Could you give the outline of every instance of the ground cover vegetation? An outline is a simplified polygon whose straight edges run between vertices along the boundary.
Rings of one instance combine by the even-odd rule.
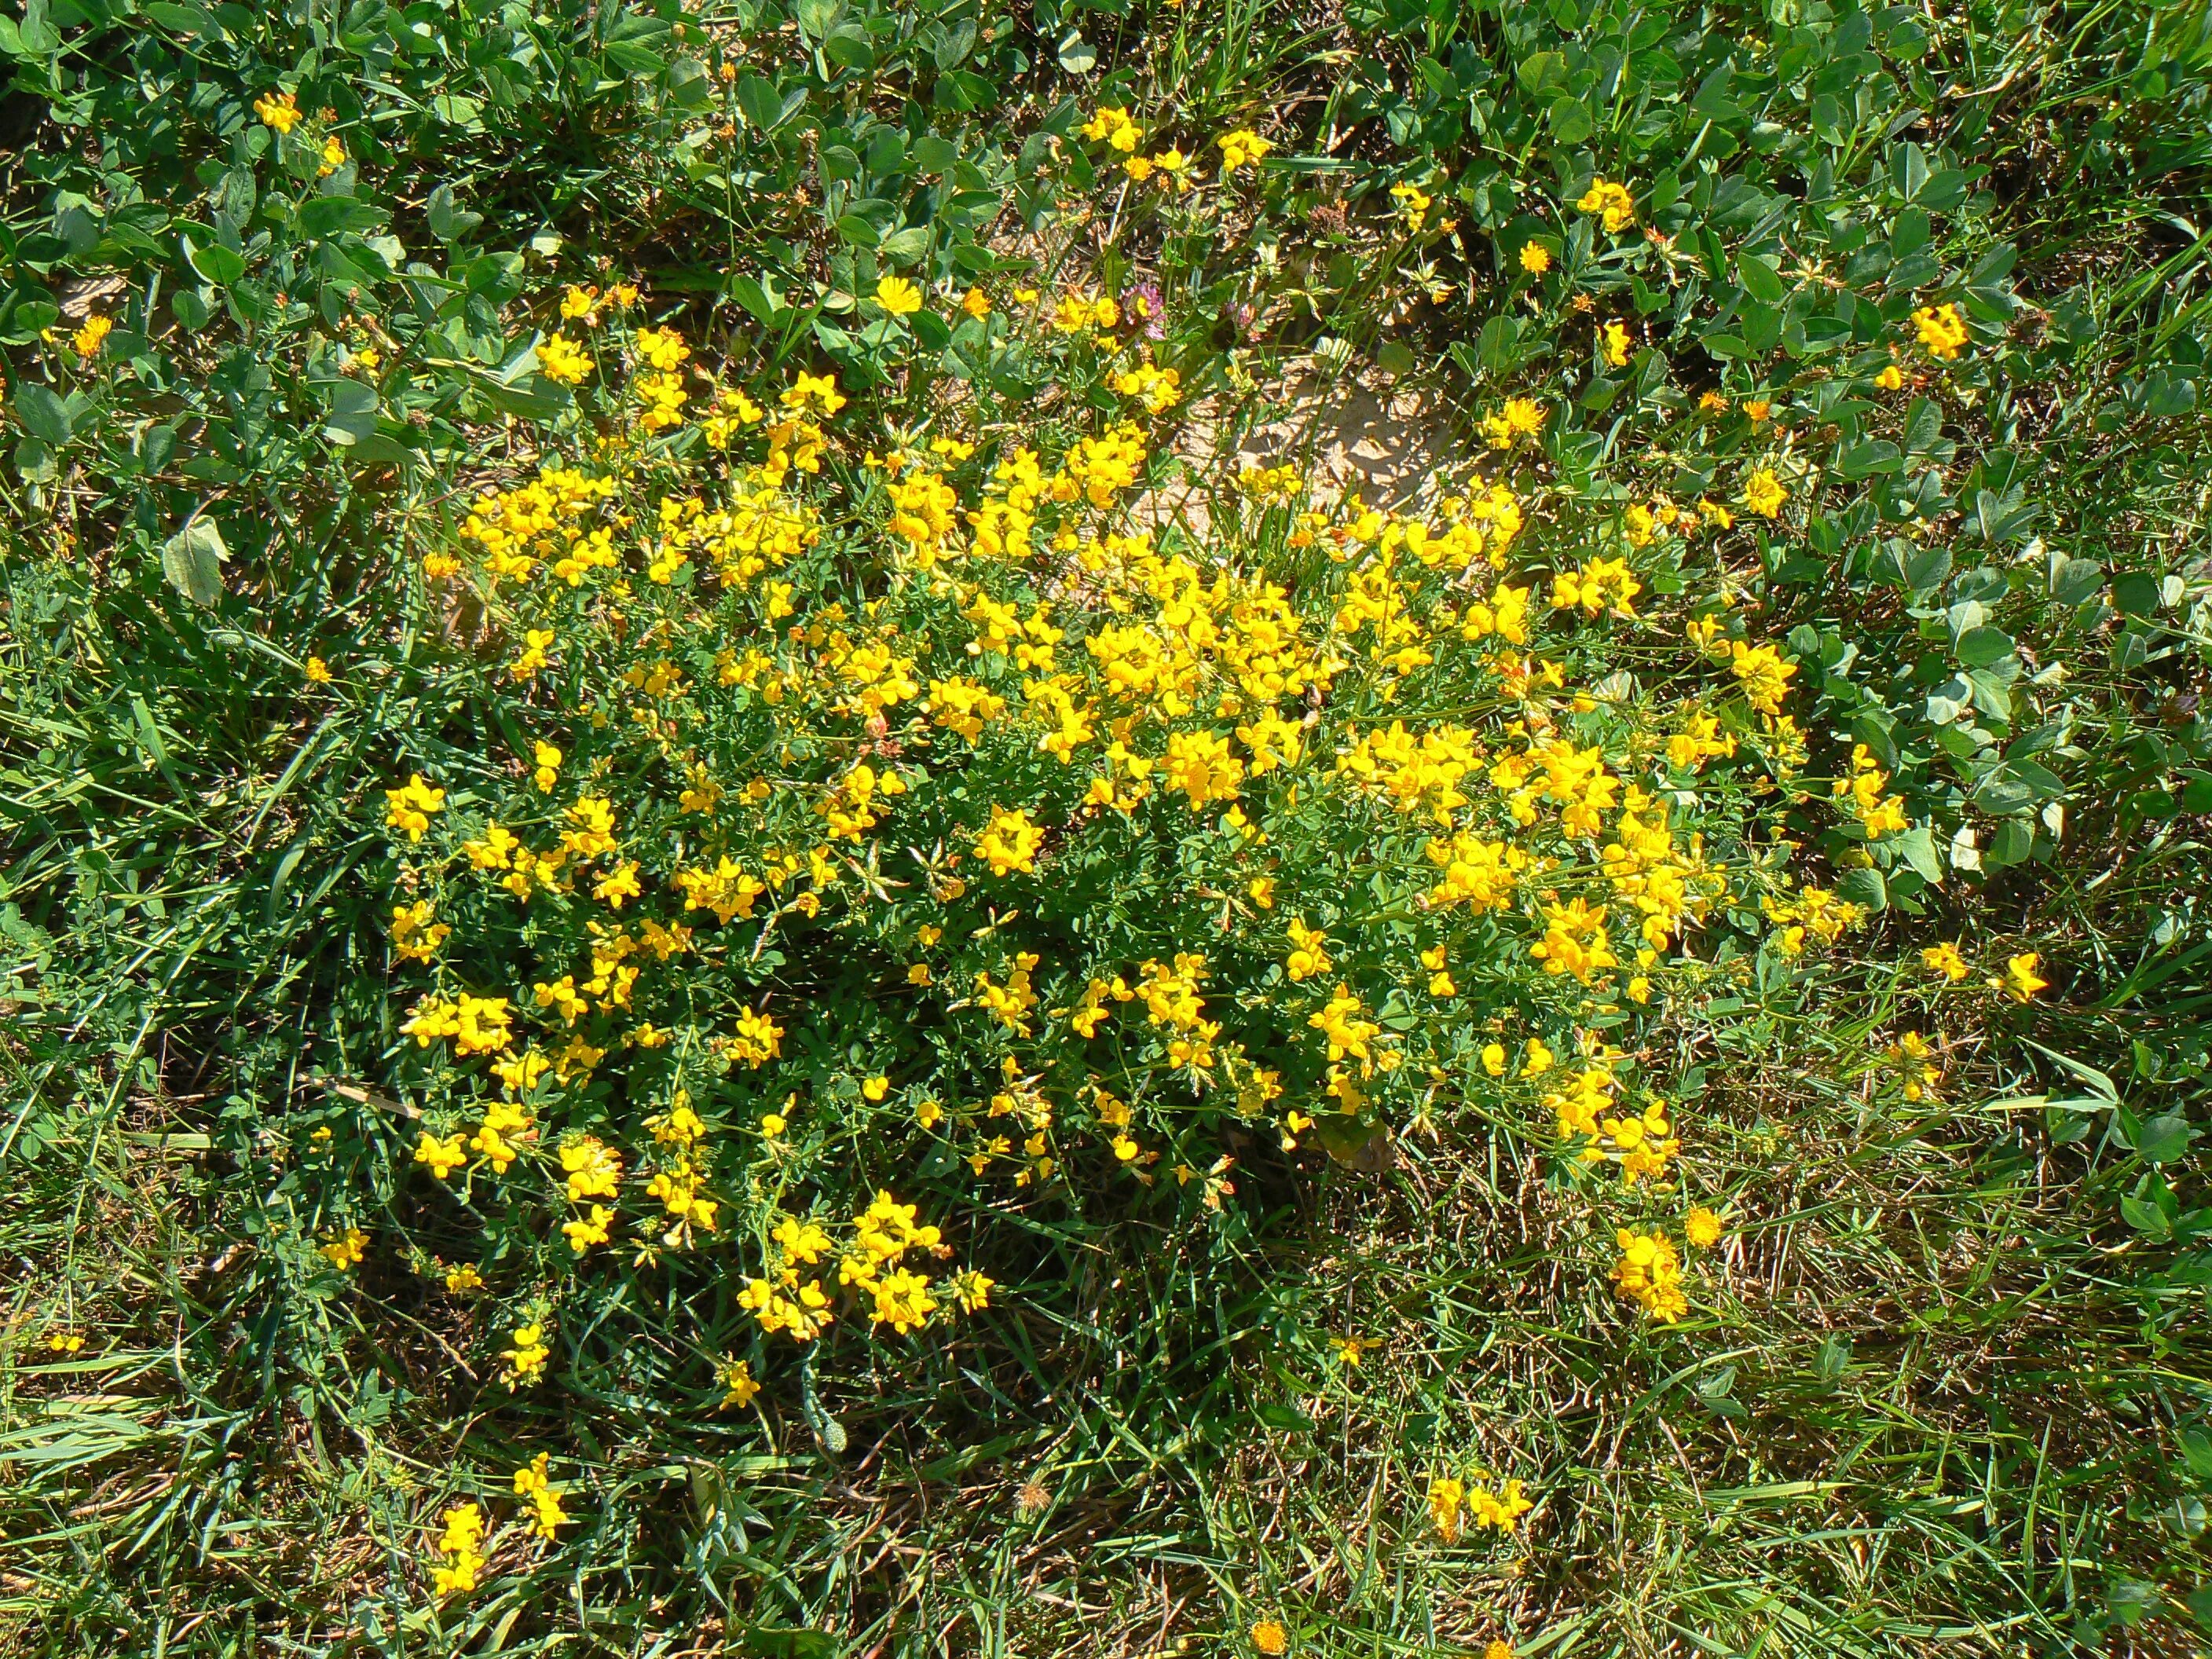
[[[5,591],[0,617],[0,1632],[21,1652],[1474,1655],[2188,1653],[2212,1630],[2205,1117],[2212,576],[2204,536],[2212,39],[2203,8],[2133,4],[1070,3],[31,0],[0,21]],[[1363,479],[1328,445],[1346,406],[1419,464]]]

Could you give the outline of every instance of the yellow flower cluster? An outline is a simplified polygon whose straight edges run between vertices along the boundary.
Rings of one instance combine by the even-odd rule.
[[[1616,1240],[1620,1255],[1611,1273],[1620,1296],[1638,1304],[1655,1323],[1676,1323],[1688,1312],[1688,1304],[1682,1285],[1680,1257],[1671,1240],[1661,1232],[1620,1229]]]
[[[434,1546],[443,1560],[432,1570],[434,1593],[441,1598],[476,1589],[478,1576],[487,1561],[482,1549],[484,1538],[483,1517],[480,1507],[471,1501],[447,1509],[442,1515],[443,1529]]]
[[[1833,795],[1861,825],[1869,841],[1905,831],[1911,827],[1903,798],[1886,793],[1890,775],[1882,769],[1867,744],[1861,743],[1854,745],[1850,777],[1836,781]]]
[[[1969,333],[1956,304],[1947,302],[1939,306],[1918,307],[1911,314],[1919,344],[1933,357],[1945,362],[1956,361],[1969,341]]]
[[[836,1321],[902,1336],[986,1304],[993,1285],[889,1192],[787,1211],[839,1133],[912,1137],[945,1168],[1016,1188],[1125,1175],[1214,1210],[1237,1191],[1213,1127],[1229,1113],[1338,1154],[1461,1100],[1523,1117],[1566,1161],[1620,1171],[1607,1202],[1674,1193],[1694,1128],[1601,1033],[1651,1018],[1753,959],[1706,933],[1762,933],[1761,973],[1839,938],[1865,917],[1745,833],[1754,800],[1806,758],[1807,738],[1785,712],[1798,668],[1729,592],[1690,602],[1668,577],[1686,538],[1730,522],[1727,508],[1644,495],[1564,564],[1519,550],[1534,509],[1499,476],[1547,427],[1541,404],[1514,398],[1484,422],[1488,448],[1423,511],[1321,498],[1288,461],[1218,477],[1203,540],[1148,511],[1158,421],[1181,405],[1184,380],[1145,353],[1104,356],[1113,332],[1150,315],[1134,296],[1079,290],[1006,317],[1118,400],[1072,429],[946,427],[824,470],[842,394],[827,374],[750,390],[705,376],[670,329],[590,337],[607,382],[580,392],[608,435],[476,501],[438,572],[475,587],[495,651],[465,665],[527,713],[453,801],[416,773],[384,799],[404,876],[383,898],[395,965],[423,975],[404,1030],[425,1113],[412,1158],[430,1181],[524,1173],[563,1273],[604,1272],[619,1231],[641,1267],[705,1235],[761,1241],[741,1301],[760,1329],[808,1343]],[[1680,1261],[1663,1232],[1621,1232],[1616,1285],[1661,1323],[1686,1311]],[[1834,797],[1873,841],[1907,829],[1884,769],[1861,749]],[[550,1368],[542,1313],[559,1293],[515,1301],[503,1376],[520,1388]],[[1644,659],[1679,668],[1678,696],[1589,670],[1625,635]],[[1528,1504],[1508,1489],[1462,1489],[1452,1508],[1504,1531]],[[1774,517],[1789,492],[1762,467],[1743,486],[1747,510]],[[915,315],[920,289],[885,276],[874,300],[888,315]],[[1135,122],[1099,112],[1093,138],[1135,156]],[[681,453],[652,434],[696,418],[708,441]],[[728,1360],[722,1396],[742,1407],[762,1384]],[[2023,997],[2044,987],[2032,956],[2003,984]],[[583,294],[560,308],[594,329],[602,300]],[[1624,189],[1588,210],[1634,216]]]
[[[834,1320],[834,1293],[823,1285],[821,1270],[834,1263],[836,1284],[863,1303],[874,1326],[888,1325],[901,1336],[927,1326],[949,1305],[970,1313],[987,1306],[994,1280],[970,1269],[933,1281],[915,1267],[913,1258],[937,1259],[951,1254],[937,1226],[916,1222],[917,1206],[899,1204],[890,1192],[878,1190],[872,1202],[852,1219],[842,1243],[822,1225],[786,1214],[771,1231],[767,1275],[750,1280],[738,1299],[765,1331],[785,1333],[799,1342],[811,1341]],[[750,1394],[732,1383],[732,1393]]]
[[[1479,1480],[1471,1483],[1449,1475],[1432,1478],[1426,1498],[1431,1523],[1446,1543],[1456,1542],[1470,1518],[1477,1528],[1510,1534],[1517,1529],[1520,1516],[1534,1508],[1533,1501],[1525,1496],[1522,1480],[1508,1479],[1496,1490]]]
[[[1607,234],[1617,234],[1635,222],[1634,199],[1622,183],[1607,180],[1601,177],[1594,178],[1589,186],[1576,204],[1578,211],[1600,218]]]
[[[558,1528],[572,1519],[562,1507],[557,1492],[549,1479],[550,1455],[540,1451],[531,1463],[515,1470],[513,1476],[514,1494],[528,1500],[532,1508],[527,1524],[535,1534],[548,1540],[555,1538]]]

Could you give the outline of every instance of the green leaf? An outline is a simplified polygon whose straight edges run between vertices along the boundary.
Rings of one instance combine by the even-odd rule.
[[[1940,884],[1943,875],[1943,866],[1936,848],[1929,826],[1920,823],[1897,836],[1891,843],[1910,867],[1933,884]]]
[[[2063,781],[2037,762],[2024,757],[2008,761],[1982,781],[1973,794],[1974,804],[1995,816],[2016,815],[2028,812],[2063,793]]]
[[[830,60],[846,70],[866,71],[873,68],[875,61],[873,49],[865,33],[855,25],[845,24],[834,30],[824,43],[824,51]]]
[[[1891,180],[1898,194],[1908,203],[1916,200],[1925,188],[1929,177],[1929,169],[1925,154],[1917,144],[1907,143],[1893,148],[1890,157]]]
[[[1886,908],[1888,902],[1886,880],[1880,870],[1869,867],[1847,871],[1838,879],[1835,890],[1839,897],[1863,906],[1870,911],[1878,912]]]
[[[181,240],[186,260],[193,270],[205,281],[218,288],[227,288],[244,276],[246,266],[243,255],[216,242],[204,246],[197,246],[191,237],[184,237]]]
[[[1087,75],[1096,67],[1097,58],[1097,51],[1077,30],[1070,29],[1060,40],[1055,49],[1057,60],[1063,70],[1071,74]]]
[[[1551,103],[1547,112],[1547,119],[1556,141],[1562,145],[1575,146],[1585,143],[1595,133],[1596,122],[1582,100],[1563,96]]]
[[[72,423],[67,404],[48,387],[32,380],[19,385],[15,399],[15,414],[25,432],[57,449],[68,442],[72,434]]]
[[[1565,80],[1565,59],[1559,52],[1547,51],[1534,53],[1518,65],[1516,74],[1523,91],[1533,96]]]
[[[1919,547],[1908,545],[1899,558],[1899,570],[1905,586],[1913,592],[1928,592],[1938,587],[1949,575],[1953,568],[1953,557],[1948,550],[1941,546]]]
[[[798,0],[795,15],[801,33],[817,43],[825,39],[842,16],[844,8],[842,0]]]
[[[931,311],[925,309],[908,319],[917,340],[927,349],[934,351],[942,350],[950,343],[952,331],[951,324],[944,318]]]
[[[666,80],[671,99],[682,107],[696,109],[707,104],[713,95],[713,84],[705,65],[695,58],[687,58],[678,60],[671,68]]]
[[[534,422],[550,419],[574,406],[569,389],[534,373],[508,383],[489,380],[479,382],[477,387],[495,409]]]
[[[2129,1194],[2123,1194],[2119,1206],[2123,1217],[2132,1228],[2154,1239],[2162,1241],[2171,1237],[2171,1226],[2165,1215],[2154,1205]]]
[[[228,559],[228,550],[214,520],[197,516],[163,545],[161,558],[164,575],[175,590],[199,606],[210,607],[219,602],[223,592],[219,567]]]
[[[349,196],[323,196],[313,198],[301,206],[297,214],[298,227],[302,235],[319,239],[347,232],[362,232],[383,224],[388,216],[384,207]]]
[[[754,1626],[740,1629],[741,1651],[750,1659],[835,1659],[844,1649],[841,1638],[819,1631],[771,1626]]]
[[[740,76],[737,85],[737,98],[740,109],[751,126],[763,134],[774,131],[782,122],[785,113],[784,100],[771,82],[759,75],[749,72]]]
[[[2196,1132],[2181,1113],[2169,1112],[2142,1122],[2134,1139],[2134,1150],[2148,1163],[2160,1165],[2173,1162],[2185,1155],[2189,1145],[2196,1138]]]
[[[2052,597],[2060,603],[2069,605],[2079,605],[2097,594],[2103,586],[2103,570],[2100,562],[2093,559],[2069,557],[2057,565],[2051,574],[2050,586]]]
[[[323,428],[325,436],[336,444],[349,446],[360,443],[375,431],[379,399],[374,386],[358,380],[343,379],[331,383],[325,391],[330,407]]]
[[[1960,640],[1954,652],[1957,660],[1967,667],[1985,668],[2002,661],[2014,653],[2014,642],[2010,635],[2001,629],[1986,625],[1970,629]]]
[[[1747,254],[1738,257],[1739,278],[1746,292],[1760,303],[1769,306],[1778,306],[1784,301],[1785,289],[1775,262],[1769,258]]]
[[[458,207],[450,182],[441,182],[431,193],[425,202],[425,217],[433,234],[441,242],[452,243],[466,235],[483,222],[483,215]]]
[[[47,0],[26,0],[21,18],[13,21],[10,32],[15,39],[7,46],[9,56],[42,58],[58,51],[61,36],[50,21]]]
[[[1983,859],[1985,868],[1993,870],[2019,865],[2028,857],[2033,848],[2034,830],[2033,821],[2012,817],[1999,825]]]
[[[1838,472],[1846,478],[1856,479],[1897,471],[1902,465],[1902,454],[1894,444],[1884,440],[1870,440],[1850,446],[1838,455],[1837,464]]]
[[[903,228],[884,237],[878,250],[884,258],[897,265],[910,265],[921,259],[927,251],[930,234],[927,227],[915,226]]]
[[[790,310],[784,301],[781,285],[774,272],[763,272],[758,277],[743,273],[732,277],[728,289],[732,298],[758,321],[768,325],[775,325]]]
[[[1502,375],[1517,366],[1522,356],[1520,344],[1523,327],[1519,319],[1510,315],[1497,315],[1486,320],[1479,338],[1480,360],[1484,369],[1492,375]]]

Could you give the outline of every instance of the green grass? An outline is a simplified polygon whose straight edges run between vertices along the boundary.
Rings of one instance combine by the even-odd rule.
[[[59,4],[24,14],[0,157],[9,458],[0,477],[0,1652],[1246,1655],[1263,1617],[1311,1658],[1474,1653],[1507,1638],[1521,1656],[2163,1655],[2202,1651],[2212,1626],[2204,1145],[2212,564],[2207,564],[2212,52],[2201,7],[368,8],[309,58],[313,27],[243,9]],[[491,1388],[492,1307],[434,1296],[391,1254],[335,1285],[312,1252],[331,1215],[309,1152],[317,1127],[367,1122],[348,1145],[411,1243],[458,1252],[410,1180],[384,950],[390,866],[364,793],[386,783],[397,738],[473,778],[506,742],[425,665],[467,660],[477,619],[444,610],[416,575],[479,487],[513,481],[550,444],[566,406],[520,357],[563,282],[634,277],[703,356],[776,378],[834,365],[878,384],[835,469],[972,405],[1018,431],[1045,372],[1009,356],[954,386],[814,307],[893,267],[1153,283],[1169,297],[1163,345],[1225,428],[1263,407],[1324,338],[1347,343],[1346,380],[1429,398],[1471,459],[1476,421],[1510,392],[1559,413],[1531,485],[1533,538],[1571,550],[1665,490],[1678,501],[1734,479],[1756,447],[1699,423],[1696,394],[1795,410],[1835,546],[1748,535],[1655,574],[1707,592],[1722,572],[1804,665],[1799,717],[1831,757],[1879,738],[1942,880],[1834,832],[1832,814],[1776,807],[1798,866],[1880,882],[1887,908],[1817,974],[1717,966],[1709,989],[1638,1028],[1643,1062],[1682,1099],[1684,1198],[1722,1209],[1723,1244],[1692,1253],[1691,1316],[1646,1327],[1607,1283],[1614,1226],[1639,1219],[1528,1124],[1459,1106],[1411,1123],[1381,1172],[1224,1141],[1236,1198],[1212,1220],[1118,1195],[993,1206],[941,1180],[1004,1291],[957,1345],[854,1339],[793,1364],[756,1418],[717,1411],[702,1368],[753,1334],[735,1285],[611,1274],[600,1335],[566,1329],[559,1384],[520,1398]],[[224,173],[279,75],[337,110],[382,219],[318,235],[246,220],[254,275],[217,282],[177,241],[237,205]],[[1744,256],[1820,307],[1842,284],[1908,340],[1911,303],[1959,299],[1980,331],[1917,438],[1909,416],[1849,390],[1850,352],[1707,349],[1754,320]],[[1127,100],[1188,151],[1249,124],[1275,141],[1265,182],[1204,225],[1121,206],[1073,130],[1096,104]],[[479,1593],[435,1607],[426,1527],[457,1492],[498,1504],[507,1470],[556,1447],[584,1481],[556,1544],[508,1548]],[[905,258],[822,212],[821,152],[866,115],[949,147],[913,196],[928,250]],[[1751,210],[1711,204],[1656,252],[1574,243],[1591,173],[1759,193]],[[1462,1456],[1526,1481],[1539,1506],[1510,1540],[1425,1524],[1427,1479]],[[2040,953],[2050,995],[1954,1018],[1915,974],[1917,947],[1966,941],[1979,968]],[[2011,719],[1976,736],[1930,716],[1964,634],[2002,629]],[[351,316],[412,365],[361,429],[332,402],[331,344]],[[195,508],[221,511],[228,607],[202,614],[164,578],[162,550]],[[88,280],[118,275],[133,368],[67,393]],[[1594,299],[1517,291],[1505,258],[1540,226]],[[1940,1036],[1940,1097],[1907,1102],[1882,1057],[1906,1029]],[[698,55],[811,100],[772,132]],[[1410,236],[1388,185],[1436,191],[1457,238]],[[1593,374],[1595,323],[1626,317],[1650,355]],[[317,261],[371,259],[386,230],[422,271],[356,283]],[[1929,237],[1926,281],[1891,289],[1868,251]],[[361,686],[311,708],[297,693],[310,650]],[[825,16],[868,30],[867,64],[816,55]],[[1932,465],[1938,527],[1916,542],[1905,481]],[[1674,650],[1620,654],[1657,696]],[[1923,212],[1904,172],[1962,175]]]

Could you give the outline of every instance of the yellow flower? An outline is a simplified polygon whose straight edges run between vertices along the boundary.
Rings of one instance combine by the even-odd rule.
[[[71,345],[80,358],[88,360],[97,354],[105,340],[114,326],[112,320],[106,316],[95,314],[88,316],[72,337]]]
[[[1723,1233],[1723,1224],[1719,1215],[1709,1207],[1698,1206],[1687,1212],[1684,1222],[1685,1236],[1690,1243],[1700,1249],[1710,1248],[1719,1241]]]
[[[1919,343],[1931,356],[1944,361],[1955,361],[1969,340],[1968,331],[1956,304],[1948,302],[1937,307],[1922,307],[1911,313]]]
[[[501,1352],[501,1358],[507,1363],[501,1376],[512,1389],[539,1381],[550,1360],[550,1349],[545,1345],[544,1328],[535,1322],[515,1327],[511,1339],[512,1346]]]
[[[1746,481],[1743,495],[1744,505],[1751,511],[1770,520],[1775,519],[1790,497],[1788,491],[1771,469],[1762,467],[1755,470]]]
[[[1115,149],[1128,155],[1136,149],[1139,137],[1139,129],[1126,108],[1119,106],[1101,106],[1080,130],[1083,137],[1094,142],[1103,141]]]
[[[589,1215],[563,1222],[561,1230],[575,1255],[583,1255],[592,1246],[605,1244],[609,1240],[613,1212],[605,1204],[594,1203],[590,1206]]]
[[[419,843],[429,826],[430,816],[443,811],[445,791],[426,786],[419,773],[412,774],[408,783],[398,789],[386,789],[386,827],[404,830],[411,843]]]
[[[722,1409],[744,1409],[762,1392],[762,1384],[752,1376],[748,1361],[733,1360],[726,1363],[720,1368],[720,1379],[726,1391],[720,1406]]]
[[[1288,926],[1287,935],[1292,947],[1285,959],[1285,971],[1293,982],[1328,972],[1333,963],[1326,951],[1327,940],[1321,930],[1309,927],[1302,918],[1292,918]]]
[[[795,377],[793,385],[781,392],[779,401],[785,409],[795,411],[812,411],[826,416],[833,416],[844,407],[848,400],[838,390],[834,374],[815,375],[802,372]]]
[[[480,1548],[484,1535],[482,1512],[477,1504],[470,1502],[447,1509],[441,1516],[445,1528],[435,1547],[446,1562],[433,1570],[434,1593],[441,1597],[476,1589],[477,1574],[487,1561]]]
[[[1250,1643],[1256,1652],[1271,1659],[1279,1659],[1288,1652],[1289,1635],[1287,1629],[1278,1619],[1264,1616],[1254,1623],[1249,1631]]]
[[[1247,167],[1255,167],[1273,147],[1271,143],[1249,130],[1240,129],[1221,136],[1216,142],[1222,153],[1224,176],[1232,174]]]
[[[1621,1254],[1611,1273],[1621,1297],[1638,1303],[1655,1323],[1675,1323],[1689,1310],[1681,1286],[1679,1257],[1673,1244],[1662,1233],[1644,1234],[1623,1228],[1617,1232],[1617,1244]]]
[[[1601,327],[1600,346],[1604,361],[1608,367],[1618,368],[1626,366],[1631,352],[1632,340],[1625,326],[1617,320],[1607,319]]]
[[[1751,706],[1763,714],[1779,715],[1782,698],[1786,695],[1788,680],[1798,672],[1796,663],[1783,658],[1772,645],[1750,646],[1741,641],[1730,641],[1731,671],[1743,686]]]
[[[1532,240],[1523,243],[1518,256],[1519,267],[1523,273],[1532,276],[1540,276],[1547,272],[1553,263],[1553,256],[1542,244]]]
[[[320,656],[311,655],[307,661],[304,671],[305,678],[311,684],[328,684],[332,680],[333,675],[326,662]]]
[[[1589,189],[1576,204],[1581,212],[1601,217],[1604,229],[1609,234],[1617,234],[1634,222],[1634,207],[1632,198],[1624,185],[1599,177],[1594,179]]]
[[[890,315],[902,317],[919,312],[923,307],[923,296],[920,289],[911,281],[895,276],[883,277],[878,283],[875,298]]]
[[[1929,971],[1942,974],[1947,981],[1955,983],[1967,976],[1971,970],[1956,945],[1949,942],[1940,942],[1923,949],[1921,954],[1923,965]]]
[[[1478,1526],[1509,1534],[1516,1530],[1519,1516],[1534,1507],[1532,1501],[1524,1496],[1521,1480],[1507,1480],[1496,1493],[1479,1484],[1469,1488],[1468,1498]]]
[[[357,1227],[348,1227],[323,1243],[319,1248],[321,1252],[338,1270],[346,1271],[358,1266],[363,1258],[368,1235]]]
[[[535,347],[533,354],[539,370],[547,378],[562,385],[574,386],[580,384],[591,371],[592,365],[590,356],[580,346],[556,332]]]
[[[301,118],[294,94],[287,91],[261,95],[253,105],[255,114],[267,125],[281,134],[289,134]]]
[[[334,173],[347,162],[347,153],[340,139],[334,134],[326,137],[321,151],[318,169],[318,177],[327,177]]]
[[[515,1495],[530,1499],[533,1509],[527,1522],[530,1530],[548,1540],[555,1537],[557,1528],[571,1520],[559,1504],[558,1498],[549,1480],[550,1455],[541,1451],[531,1463],[514,1472],[513,1490]]]
[[[962,310],[970,317],[979,319],[988,317],[992,310],[992,303],[988,295],[979,287],[970,286],[963,295],[960,302]]]
[[[421,1132],[413,1160],[428,1167],[434,1178],[443,1181],[455,1170],[466,1164],[468,1156],[464,1137],[459,1132],[440,1138],[426,1129]]]
[[[565,1178],[565,1195],[572,1204],[590,1198],[612,1197],[616,1193],[622,1172],[621,1157],[594,1137],[584,1136],[560,1148],[559,1158]]]
[[[1030,821],[1025,810],[1009,811],[994,806],[992,820],[976,838],[975,851],[988,862],[994,876],[1003,877],[1011,873],[1033,873],[1035,855],[1042,846],[1044,830]]]
[[[1448,1544],[1455,1541],[1462,1528],[1462,1513],[1467,1493],[1465,1484],[1455,1477],[1444,1476],[1432,1479],[1427,1495],[1427,1505],[1432,1525]]]
[[[734,1033],[728,1045],[731,1055],[755,1068],[779,1056],[783,1029],[766,1014],[747,1009],[738,1015]]]
[[[870,1078],[864,1081],[861,1091],[865,1099],[872,1103],[878,1103],[885,1099],[889,1088],[889,1081],[886,1076],[878,1075]]]
[[[638,877],[638,866],[635,860],[625,860],[595,883],[592,889],[594,897],[618,911],[626,900],[641,896],[641,890]]]
[[[1904,383],[1904,376],[1900,367],[1894,362],[1885,367],[1875,376],[1875,384],[1880,390],[1894,391],[1901,388]]]
[[[2039,959],[2038,953],[2030,951],[2014,956],[2008,959],[2003,988],[2019,1002],[2025,1004],[2033,1000],[2051,981],[2036,973]]]

